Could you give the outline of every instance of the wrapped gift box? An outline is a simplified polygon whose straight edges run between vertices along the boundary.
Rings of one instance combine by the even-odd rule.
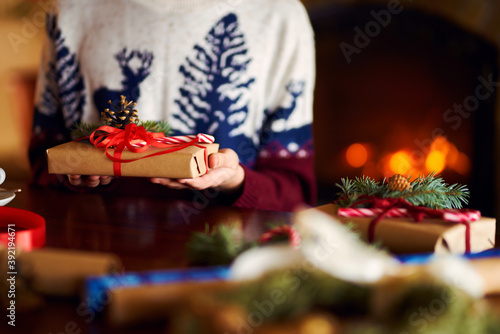
[[[226,281],[230,278],[230,272],[228,267],[201,267],[199,268],[189,268],[139,272],[128,272],[120,274],[116,274],[88,277],[86,281],[86,298],[89,302],[88,307],[98,312],[106,305],[106,317],[110,324],[122,326],[132,325],[165,319],[167,309],[188,296],[204,290],[223,289],[232,284]]]
[[[99,253],[73,250],[49,248],[42,248],[28,252],[24,252],[19,255],[19,264],[22,272],[28,272],[29,281],[32,289],[37,292],[45,295],[71,297],[79,295],[84,287],[85,280],[88,276],[101,275],[107,275],[113,272],[119,272],[122,268],[121,260],[115,255],[110,253]]]
[[[415,222],[412,218],[400,217],[392,217],[381,220],[376,226],[374,232],[374,242],[381,242],[382,246],[395,254],[420,253],[433,252],[437,254],[462,254],[466,252],[466,228],[464,224],[449,222],[434,218],[426,218],[421,222]],[[496,220],[493,218],[482,217],[478,220],[470,223],[470,252],[478,252],[495,247]],[[371,217],[339,217],[337,214],[338,207],[332,204],[328,204],[317,208],[317,209],[335,217],[343,223],[352,222],[364,240],[368,240],[368,233],[370,222],[375,218]]]
[[[211,144],[199,143],[178,151],[146,158],[131,162],[121,163],[121,176],[152,177],[179,178],[195,178],[205,174],[208,170],[205,161],[205,149],[207,156],[218,151],[219,144]],[[51,148],[47,150],[48,168],[50,174],[100,175],[115,175],[114,170],[114,162],[107,157],[104,150],[84,142],[70,142]],[[139,153],[130,152],[126,149],[122,152],[121,159],[126,160],[136,159],[163,151],[166,148],[149,147],[146,151]],[[109,148],[108,153],[113,156],[114,150]]]

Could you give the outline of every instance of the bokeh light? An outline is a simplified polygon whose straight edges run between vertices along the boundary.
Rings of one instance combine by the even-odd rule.
[[[348,164],[353,167],[356,168],[363,167],[361,166],[365,165],[368,159],[368,150],[365,145],[358,143],[356,143],[349,146],[346,152],[346,159]]]

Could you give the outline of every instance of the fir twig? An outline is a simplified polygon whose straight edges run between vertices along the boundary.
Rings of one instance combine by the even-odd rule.
[[[147,121],[142,121],[136,122],[137,126],[143,126],[147,132],[164,133],[165,137],[171,135],[171,128],[167,121]],[[76,124],[74,128],[71,132],[71,139],[78,139],[90,136],[93,132],[99,128],[102,124],[80,122]]]
[[[361,178],[357,177],[353,180],[347,178],[341,180],[341,184],[336,184],[340,190],[338,193],[339,198],[335,203],[341,207],[345,207],[353,205],[362,196],[375,196],[381,198],[403,198],[412,204],[436,209],[445,208],[449,209],[454,208],[460,209],[464,204],[468,204],[468,199],[470,195],[468,188],[464,185],[454,184],[449,186],[440,176],[439,178],[434,172],[424,177],[420,176],[411,182],[411,189],[405,190],[390,190],[385,179],[380,182],[365,176]]]
[[[434,172],[425,177],[420,176],[412,182],[412,191],[400,195],[409,202],[415,205],[419,205],[434,208],[461,208],[463,204],[468,204],[469,191],[467,187],[463,185],[454,184],[450,186],[440,177],[436,177]]]
[[[128,101],[124,95],[121,95],[119,105],[114,104],[110,99],[108,102],[115,110],[111,110],[108,108],[101,112],[101,123],[89,123],[81,122],[77,123],[71,132],[71,136],[74,140],[87,137],[91,135],[96,130],[101,126],[106,125],[121,129],[125,128],[127,124],[135,124],[138,126],[143,126],[147,132],[162,133],[166,136],[171,135],[171,128],[167,121],[141,121],[138,117],[138,111],[135,109],[136,103],[132,101]]]
[[[219,225],[214,227],[211,232],[207,224],[205,232],[196,232],[192,234],[187,244],[187,256],[191,265],[229,265],[238,255],[252,246],[244,240],[242,231],[237,224],[232,225]]]
[[[153,121],[147,120],[149,121],[142,121],[138,123],[139,126],[143,126],[144,127],[146,131],[150,132],[159,133],[164,133],[166,137],[170,135],[172,131],[171,127],[168,122],[164,121]]]
[[[82,138],[88,137],[101,125],[92,123],[91,123],[80,122],[75,125],[74,129],[72,129],[71,134],[71,138],[74,140]]]

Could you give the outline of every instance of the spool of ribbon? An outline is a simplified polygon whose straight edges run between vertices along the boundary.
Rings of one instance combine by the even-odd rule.
[[[32,212],[20,209],[8,207],[0,207],[0,244],[4,245],[9,250],[13,249],[16,250],[30,251],[43,246],[46,241],[46,227],[44,218]]]
[[[349,208],[339,208],[336,214],[340,217],[373,217],[369,224],[368,233],[368,241],[373,243],[375,234],[375,227],[382,219],[392,217],[404,217],[413,218],[415,222],[420,222],[425,218],[437,218],[447,222],[451,222],[464,225],[466,230],[465,243],[466,253],[470,253],[471,248],[470,241],[470,222],[476,221],[481,218],[481,214],[478,210],[462,209],[433,209],[420,206],[416,206],[401,198],[379,198],[372,196],[363,196],[360,200],[354,203]],[[359,205],[368,205],[370,208],[352,208]]]
[[[147,132],[144,127],[133,123],[125,125],[125,129],[120,129],[109,126],[102,126],[95,130],[87,139],[97,148],[104,148],[106,156],[113,161],[113,170],[115,176],[121,176],[121,164],[171,153],[181,150],[190,146],[195,146],[204,149],[204,158],[208,171],[208,158],[206,148],[198,143],[214,143],[214,137],[206,134],[167,137],[162,133]],[[145,151],[151,146],[166,149],[164,150],[141,157],[132,159],[122,159],[122,154],[125,149],[135,153],[140,153]],[[114,148],[113,156],[108,150]]]

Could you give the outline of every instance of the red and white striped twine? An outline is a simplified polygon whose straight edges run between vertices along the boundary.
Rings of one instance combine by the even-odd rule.
[[[451,222],[465,222],[476,221],[480,219],[481,215],[480,211],[467,209],[463,210],[457,209],[439,209],[443,214],[443,220]],[[378,208],[339,208],[337,214],[340,217],[377,217],[383,213],[386,209]],[[406,208],[393,208],[387,213],[386,217],[390,218],[405,217],[413,217]]]

